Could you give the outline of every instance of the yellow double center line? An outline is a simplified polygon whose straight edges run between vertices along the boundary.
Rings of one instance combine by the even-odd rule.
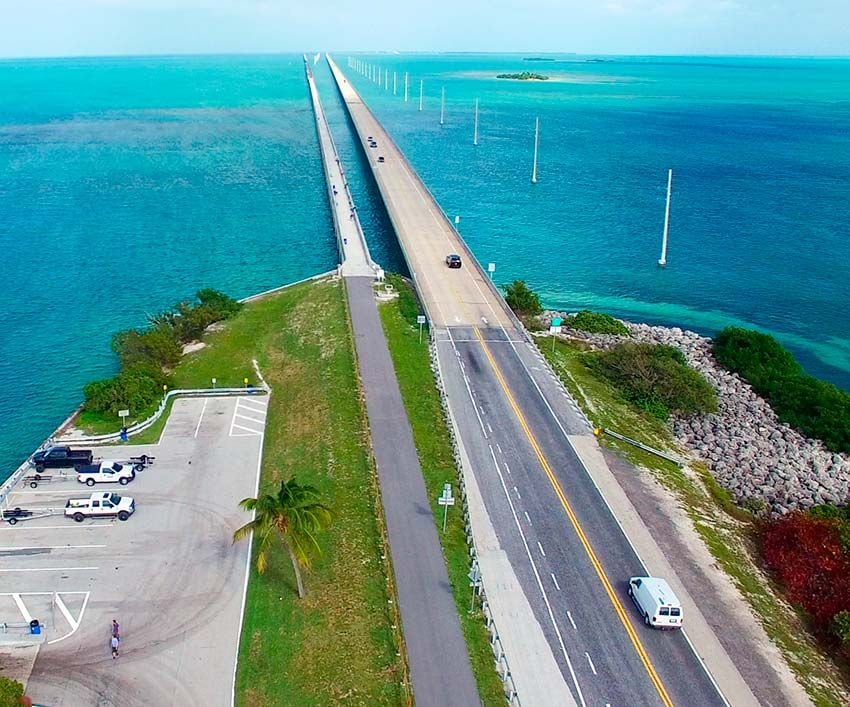
[[[667,707],[673,707],[673,703],[626,613],[615,591],[566,497],[524,416],[516,402],[495,360],[478,328],[475,328],[475,333],[490,364],[521,426],[549,480],[585,551],[643,665],[659,695],[663,704]]]

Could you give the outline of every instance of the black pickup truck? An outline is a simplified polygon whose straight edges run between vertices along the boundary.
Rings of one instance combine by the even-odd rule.
[[[53,446],[38,452],[34,454],[31,461],[37,472],[40,472],[47,468],[71,468],[78,469],[84,465],[88,465],[92,463],[93,455],[91,450],[75,449],[65,446]]]

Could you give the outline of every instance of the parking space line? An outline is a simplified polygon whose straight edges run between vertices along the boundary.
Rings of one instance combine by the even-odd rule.
[[[87,545],[71,545],[49,546],[30,546],[8,547],[0,547],[0,553],[11,551],[38,550],[74,549],[101,548],[107,547],[105,544],[89,544]]]
[[[261,404],[260,403],[258,407],[254,407],[254,404],[258,404],[257,401],[251,401],[251,404],[248,404],[248,402],[242,399],[237,399],[237,407],[243,407],[254,412],[262,414],[266,414],[267,409],[266,405]]]
[[[22,600],[20,594],[16,593],[12,593],[11,595],[23,617],[26,622],[30,623],[33,619]]]
[[[265,424],[265,421],[247,416],[248,415],[243,415],[236,411],[235,417],[248,420],[252,422],[259,424]]]
[[[231,430],[230,437],[249,436],[258,436],[262,434],[262,433],[250,428],[239,425],[234,422],[231,426]],[[250,434],[233,434],[233,428],[242,430]]]
[[[57,593],[54,598],[56,604],[67,621],[74,631],[79,625],[79,621],[75,621],[64,603],[58,593]]]
[[[81,493],[83,484],[78,486],[51,490],[46,490],[40,491],[36,490],[26,491],[13,491],[12,494],[25,495],[46,495],[50,494],[59,495],[70,493],[75,494]],[[122,488],[98,488],[97,492],[113,492],[117,493],[126,490]]]
[[[0,527],[0,530],[5,531],[17,531],[19,532],[27,529],[31,531],[38,530],[67,529],[84,529],[97,528],[104,529],[114,527],[114,523],[108,523],[104,524],[92,524],[88,525],[82,524],[71,524],[60,526],[29,526],[28,528],[16,526]]]
[[[43,572],[52,571],[56,572],[73,571],[94,571],[99,570],[99,567],[52,567],[48,568],[0,568],[0,572]]]
[[[194,438],[197,438],[198,434],[204,415],[208,400],[208,398],[204,400],[202,408],[196,427],[194,434]]]

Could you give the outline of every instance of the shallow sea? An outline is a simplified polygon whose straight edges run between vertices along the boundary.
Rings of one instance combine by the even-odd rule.
[[[729,324],[756,326],[778,335],[814,373],[850,389],[850,240],[847,233],[850,190],[850,60],[729,58],[557,57],[557,61],[527,62],[517,55],[386,55],[362,57],[390,71],[388,90],[348,72],[449,215],[461,215],[460,230],[482,262],[495,262],[498,283],[524,277],[553,308],[598,307],[627,317],[712,331]],[[78,404],[84,383],[115,370],[108,343],[115,330],[144,323],[145,316],[210,285],[239,297],[333,268],[337,257],[300,56],[113,58],[0,62],[0,273],[0,479]],[[403,265],[325,65],[315,67],[320,90],[376,259],[392,270]],[[667,168],[674,169],[669,265],[658,269]],[[530,184],[534,118],[541,118],[539,184]],[[546,83],[495,80],[497,72],[524,70],[548,74]],[[480,145],[472,146],[474,99],[480,102]],[[402,72],[410,73],[410,101],[402,100]],[[446,90],[445,125],[439,126],[440,89]],[[418,111],[419,80],[424,84],[424,110]],[[392,71],[399,73],[399,93],[392,94]]]

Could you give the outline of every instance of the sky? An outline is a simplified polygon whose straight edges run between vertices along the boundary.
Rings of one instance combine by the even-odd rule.
[[[427,0],[157,0],[0,0],[0,57],[34,57],[91,55],[250,53],[318,51],[414,51],[571,52],[597,54],[753,54],[842,55],[850,54],[850,0]]]

